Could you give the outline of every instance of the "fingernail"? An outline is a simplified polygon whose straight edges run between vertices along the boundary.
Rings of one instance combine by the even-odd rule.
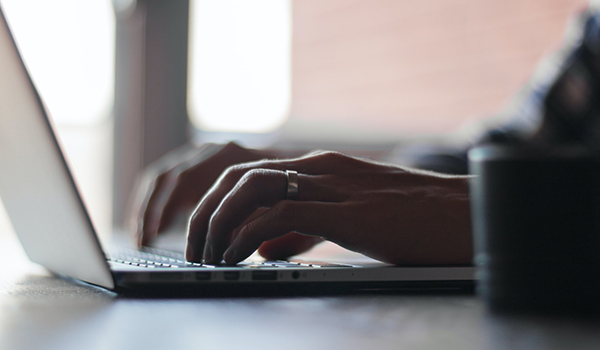
[[[212,260],[212,247],[210,244],[206,244],[204,251],[203,256],[204,261],[209,262]]]
[[[231,263],[233,256],[234,258],[235,253],[235,249],[233,245],[229,247],[224,254],[224,259],[227,263]]]

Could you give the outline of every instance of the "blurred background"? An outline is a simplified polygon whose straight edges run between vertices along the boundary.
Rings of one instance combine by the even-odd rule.
[[[29,71],[49,109],[95,223],[102,235],[108,235],[114,222],[121,221],[126,199],[138,171],[167,151],[190,140],[197,142],[224,142],[232,139],[250,147],[321,148],[344,150],[388,150],[408,139],[450,133],[469,123],[493,115],[522,86],[541,57],[559,45],[568,18],[586,2],[579,0],[184,0],[0,0]],[[0,233],[9,231],[9,222],[0,206]]]

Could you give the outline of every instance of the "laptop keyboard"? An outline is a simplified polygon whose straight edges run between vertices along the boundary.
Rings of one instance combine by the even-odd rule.
[[[229,268],[233,267],[257,269],[302,268],[341,267],[353,267],[352,265],[340,264],[336,264],[321,262],[287,261],[278,260],[274,261],[244,261],[234,266],[224,265],[214,265],[197,263],[185,261],[183,254],[170,251],[144,247],[140,250],[121,248],[116,249],[107,254],[107,260],[110,262],[145,268],[160,269],[201,268],[213,269],[226,267]]]

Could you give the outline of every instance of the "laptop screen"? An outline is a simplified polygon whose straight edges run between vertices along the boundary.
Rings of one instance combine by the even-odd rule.
[[[109,288],[113,288],[113,280],[86,210],[65,160],[42,102],[24,66],[3,14],[0,8],[0,196],[16,232],[29,258],[53,271]]]

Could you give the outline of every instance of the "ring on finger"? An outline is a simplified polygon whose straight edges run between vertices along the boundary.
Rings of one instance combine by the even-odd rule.
[[[287,181],[287,186],[286,199],[292,200],[296,200],[298,197],[298,179],[299,179],[297,171],[291,170],[286,170],[285,173],[286,173]]]

